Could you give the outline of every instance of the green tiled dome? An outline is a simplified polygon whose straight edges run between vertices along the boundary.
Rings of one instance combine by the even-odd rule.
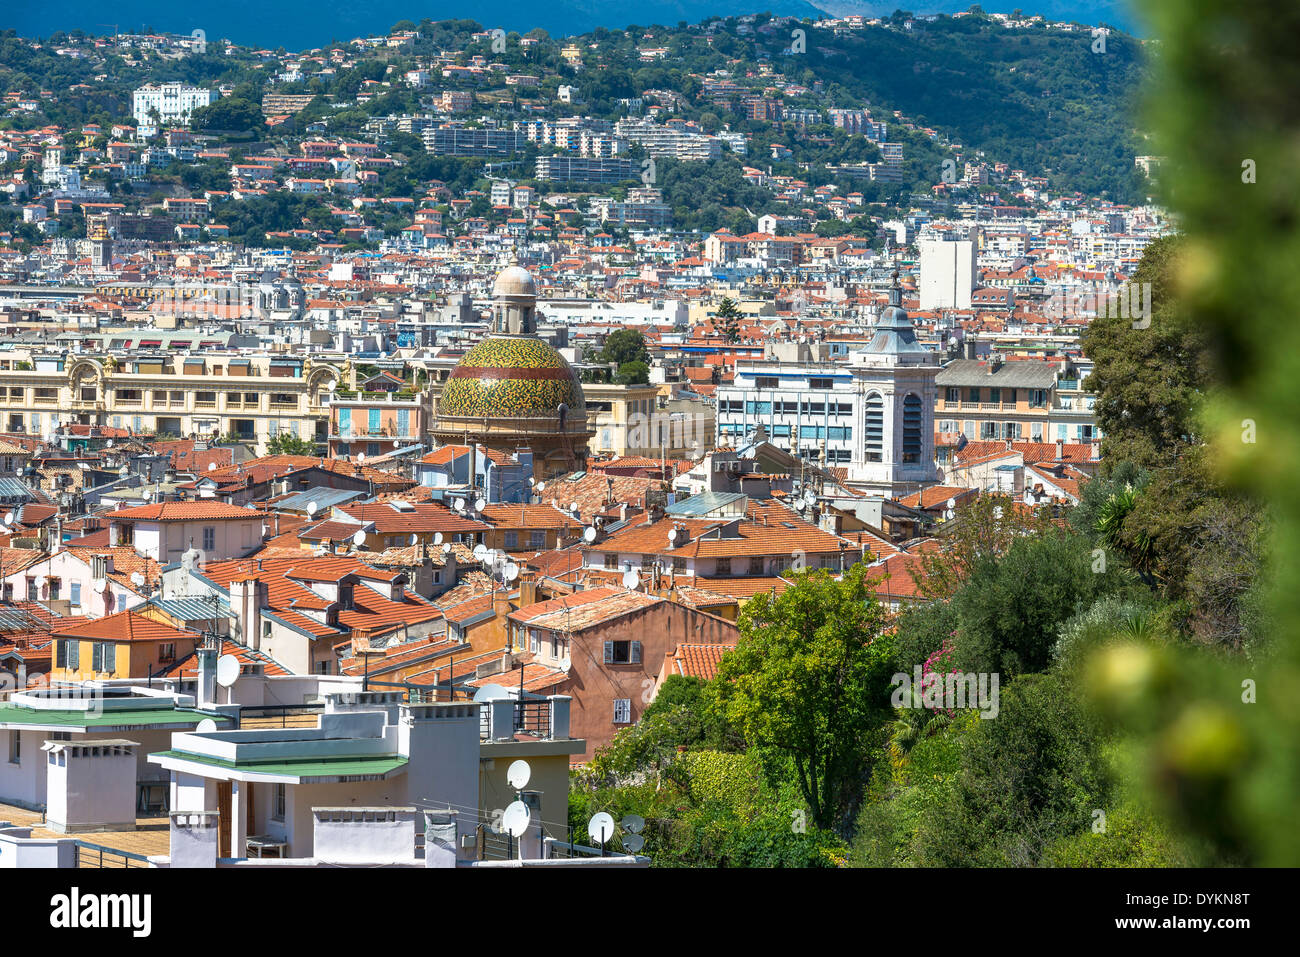
[[[578,378],[563,356],[543,340],[529,337],[490,336],[472,348],[458,363],[443,389],[439,405],[439,414],[456,417],[555,417],[559,406],[565,403],[570,413],[569,422],[577,425],[585,423],[585,402]]]

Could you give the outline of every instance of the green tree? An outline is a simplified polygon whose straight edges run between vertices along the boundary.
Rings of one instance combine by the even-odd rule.
[[[191,126],[197,130],[242,133],[265,129],[265,121],[259,105],[249,100],[233,96],[220,98],[210,105],[195,109],[191,115]]]
[[[269,454],[300,455],[309,456],[316,454],[316,444],[312,441],[291,434],[287,432],[280,432],[269,440],[267,446]]]
[[[725,340],[730,343],[737,343],[740,339],[740,327],[742,314],[735,300],[729,297],[723,297],[715,314],[715,328],[720,330]]]
[[[1129,462],[1144,470],[1169,465],[1178,454],[1198,441],[1194,410],[1212,380],[1210,343],[1204,328],[1191,321],[1174,299],[1175,270],[1178,264],[1179,240],[1167,236],[1150,242],[1129,283],[1141,289],[1149,283],[1151,310],[1149,327],[1125,310],[1125,316],[1099,315],[1090,322],[1081,341],[1095,368],[1083,386],[1098,394],[1094,411],[1102,436],[1103,471],[1108,471],[1122,462]],[[1128,296],[1130,302],[1146,297]]]
[[[717,703],[750,744],[772,759],[791,761],[799,791],[810,810],[813,823],[821,829],[840,829],[858,794],[870,762],[871,748],[880,744],[879,729],[887,717],[893,654],[886,627],[886,614],[865,583],[865,569],[858,564],[838,581],[826,570],[795,572],[793,585],[776,597],[761,592],[746,604],[739,622],[741,635],[736,649],[724,657],[714,689]]]

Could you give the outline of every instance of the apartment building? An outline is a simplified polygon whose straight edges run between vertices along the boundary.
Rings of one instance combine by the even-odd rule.
[[[431,411],[428,394],[407,396],[389,395],[352,398],[335,398],[330,406],[329,449],[331,456],[344,457],[363,454],[369,459],[426,442],[431,417]]]
[[[737,362],[734,382],[717,390],[717,430],[719,443],[735,445],[761,425],[774,444],[794,449],[798,455],[818,462],[824,452],[826,465],[847,465],[854,460],[855,441],[862,440],[854,426],[861,414],[860,402],[851,368],[822,363],[768,361],[751,363]]]
[[[141,126],[153,126],[155,112],[160,122],[186,122],[195,109],[212,104],[221,95],[215,90],[189,86],[179,83],[166,83],[157,85],[146,85],[134,90],[132,114]]]
[[[536,161],[535,174],[537,179],[546,181],[603,184],[618,183],[638,178],[640,169],[630,158],[596,158],[566,154],[539,156]]]
[[[1034,360],[1003,361],[999,355],[987,360],[957,359],[947,364],[936,377],[939,393],[935,413],[939,433],[963,433],[970,441],[1000,439],[1027,439],[1037,442],[1048,441],[1053,410],[1059,401],[1056,364]]]
[[[299,357],[184,352],[177,354],[159,351],[135,354],[31,353],[0,369],[0,419],[6,432],[45,435],[68,423],[106,426],[162,436],[227,435],[256,445],[260,452],[280,432],[324,443],[329,419],[329,398],[342,373],[337,368]],[[162,341],[140,340],[141,348],[161,349]],[[203,348],[202,335],[195,334],[195,344]]]

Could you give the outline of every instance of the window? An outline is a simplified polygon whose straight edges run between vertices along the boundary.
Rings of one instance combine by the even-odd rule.
[[[732,573],[730,557],[721,557],[716,560],[716,576],[730,576]]]
[[[761,390],[773,390],[779,388],[779,377],[766,377],[760,376],[755,378],[755,388]]]
[[[30,577],[26,578],[27,590],[27,601],[38,601],[39,597],[37,587],[34,578]]]
[[[974,403],[979,402],[980,389],[977,387],[970,387],[968,390],[968,401]]]
[[[1031,389],[1029,392],[1029,402],[1030,406],[1035,408],[1046,407],[1047,403],[1047,390]]]
[[[903,428],[902,461],[906,463],[920,462],[922,446],[922,433],[923,413],[921,399],[914,393],[909,393],[905,398],[903,404]]]
[[[749,574],[752,576],[762,576],[764,567],[764,561],[761,556],[751,557],[749,564]]]
[[[810,390],[821,391],[830,391],[833,387],[833,380],[828,377],[810,377],[808,381]]]
[[[617,570],[618,566],[618,555],[611,553],[604,556],[604,568],[611,570]]]
[[[21,764],[21,732],[13,730],[10,734],[9,762],[13,764]],[[630,705],[630,701],[626,702]]]
[[[81,582],[72,582],[70,585],[70,601],[72,606],[81,606]]]
[[[518,547],[518,532],[513,530],[505,532],[505,548],[510,549],[514,549]]]
[[[627,724],[631,723],[631,714],[630,699],[614,699],[614,707],[613,722],[617,724]]]
[[[1001,388],[994,387],[990,389],[990,394],[989,401],[995,403],[1001,403]]]
[[[531,531],[529,537],[529,546],[531,549],[540,550],[545,547],[545,535],[544,531]]]
[[[945,402],[952,403],[958,403],[960,400],[960,389],[957,387],[947,387],[945,391]]]
[[[92,671],[99,673],[112,674],[115,669],[115,645],[110,642],[95,642],[92,646]]]
[[[674,555],[672,562],[672,567],[674,571],[681,572],[686,572],[687,568],[686,558]]]
[[[57,578],[49,578],[49,600],[56,601],[60,599],[61,588],[62,584],[61,579]]]
[[[611,664],[639,664],[641,660],[641,641],[605,641],[604,646],[604,663]]]
[[[160,643],[158,647],[158,660],[161,662],[167,662],[174,661],[175,657],[175,643]]]
[[[285,784],[281,783],[275,785],[272,804],[271,819],[277,821],[283,822],[285,820],[287,788]]]
[[[211,552],[215,550],[215,527],[208,526],[203,528],[202,535],[202,547],[205,552]]]

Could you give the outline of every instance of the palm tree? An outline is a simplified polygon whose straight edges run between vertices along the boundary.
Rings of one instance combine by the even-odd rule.
[[[896,777],[909,762],[910,751],[923,739],[936,734],[951,723],[951,716],[944,710],[932,711],[923,707],[920,692],[913,687],[909,706],[896,710],[897,716],[889,725],[889,738],[887,748]]]

